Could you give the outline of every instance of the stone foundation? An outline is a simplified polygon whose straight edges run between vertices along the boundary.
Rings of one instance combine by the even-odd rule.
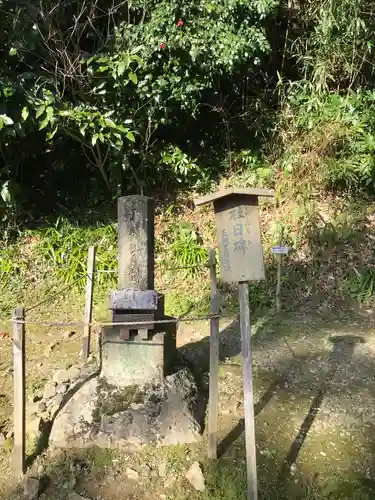
[[[162,446],[195,442],[200,439],[201,428],[194,415],[197,395],[197,387],[190,371],[186,367],[154,384],[119,387],[109,384],[104,378],[94,378],[84,384],[67,403],[54,420],[50,436],[50,446],[64,448],[97,446],[105,448],[116,448],[137,449],[141,446],[153,444]]]

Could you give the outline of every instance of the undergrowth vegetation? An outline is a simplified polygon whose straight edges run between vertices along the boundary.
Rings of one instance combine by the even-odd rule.
[[[157,277],[161,286],[171,285],[171,268],[178,268],[183,284],[200,279],[208,248],[215,243],[215,224],[211,213],[190,209],[193,196],[227,186],[276,187],[276,203],[262,206],[262,225],[268,280],[250,286],[253,307],[273,307],[276,266],[269,248],[278,243],[292,247],[284,263],[283,290],[291,307],[311,300],[330,305],[353,299],[362,304],[371,304],[374,291],[371,212],[375,189],[374,5],[368,0],[311,0],[295,6],[289,2],[263,1],[246,3],[234,0],[225,7],[201,0],[190,0],[185,6],[171,0],[134,2],[125,9],[122,3],[72,2],[69,8],[59,1],[51,10],[46,0],[36,9],[27,1],[24,9],[4,1],[1,37],[3,58],[0,62],[0,211],[3,242],[0,251],[0,277],[4,297],[21,288],[22,278],[34,285],[47,278],[82,290],[89,244],[98,246],[97,263],[99,284],[104,290],[116,284],[116,224],[113,201],[121,194],[150,193],[158,202],[156,241]],[[62,38],[51,28],[57,22]],[[76,61],[69,69],[66,60]]]

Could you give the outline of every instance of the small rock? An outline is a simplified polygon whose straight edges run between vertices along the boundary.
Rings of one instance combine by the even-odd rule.
[[[69,371],[67,370],[58,370],[60,371],[56,372],[53,378],[54,382],[55,382],[58,384],[62,384],[70,381]]]
[[[57,413],[60,409],[61,404],[63,399],[63,396],[62,395],[58,395],[53,401],[53,403],[50,408],[50,414],[53,415]]]
[[[176,478],[173,476],[169,476],[164,482],[164,487],[166,488],[170,488],[175,484]]]
[[[58,393],[61,394],[65,394],[67,391],[69,387],[69,385],[65,383],[58,385],[57,390]]]
[[[74,331],[66,331],[63,333],[63,337],[66,339],[68,339],[75,335],[76,332]]]
[[[49,381],[45,386],[43,396],[44,399],[49,399],[56,395],[56,382],[52,381]]]
[[[70,380],[72,380],[78,378],[81,372],[80,368],[73,366],[69,368],[69,376]]]
[[[163,478],[166,476],[166,469],[167,465],[166,462],[161,462],[163,463],[159,464],[158,471],[160,477]]]
[[[56,405],[57,404],[59,405],[63,402],[64,396],[62,394],[58,394],[54,397],[54,401]]]
[[[140,403],[132,403],[131,402],[130,407],[132,410],[136,410],[140,409],[143,405]]]
[[[37,404],[38,412],[40,413],[44,413],[42,412],[46,411],[46,406],[45,402],[41,401],[40,400]]]
[[[192,464],[192,465],[187,473],[185,477],[196,490],[199,491],[203,492],[205,489],[205,479],[199,463],[197,461]]]
[[[140,469],[139,471],[142,476],[148,478],[150,478],[152,474],[152,470],[150,466],[146,464],[144,464]]]
[[[132,481],[136,482],[139,480],[139,476],[138,472],[133,469],[129,468],[126,469],[126,474],[129,480]]]
[[[46,403],[42,401],[40,401],[38,402],[33,404],[30,408],[30,413],[33,414],[39,415],[39,414],[44,412],[46,409]]]
[[[39,495],[40,485],[40,481],[38,478],[34,477],[26,477],[24,485],[24,493],[25,497],[29,500],[37,499]]]

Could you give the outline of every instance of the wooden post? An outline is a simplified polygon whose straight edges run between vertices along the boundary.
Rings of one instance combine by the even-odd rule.
[[[248,500],[258,500],[257,479],[256,456],[255,425],[254,404],[252,369],[251,321],[250,323],[250,312],[248,282],[239,282],[240,321],[243,361],[243,378],[244,400],[245,433],[246,447],[247,481],[248,485]]]
[[[13,321],[13,348],[14,370],[13,382],[14,384],[14,447],[13,451],[14,467],[16,474],[20,476],[25,473],[25,443],[26,439],[25,428],[25,387],[26,383],[25,366],[25,324],[16,320],[24,321],[25,317],[25,313],[24,308],[19,307],[14,310]]]
[[[208,428],[208,456],[213,459],[217,459],[217,439],[218,417],[218,386],[219,364],[219,317],[210,318],[210,363],[209,386]],[[217,286],[216,265],[215,250],[210,248],[209,255],[209,259],[211,286],[211,315],[219,315],[219,298]]]
[[[90,245],[88,253],[87,270],[87,275],[85,297],[84,325],[83,346],[82,354],[84,361],[87,361],[90,353],[91,327],[92,316],[93,294],[94,289],[95,271],[95,265],[96,247]]]
[[[283,255],[281,254],[276,254],[277,266],[277,273],[276,294],[276,310],[277,312],[281,312],[281,279],[282,265]]]

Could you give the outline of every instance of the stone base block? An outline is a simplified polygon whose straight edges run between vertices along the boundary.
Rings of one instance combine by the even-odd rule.
[[[156,332],[151,332],[148,337],[140,335],[130,335],[129,340],[122,339],[121,331],[121,327],[107,327],[102,329],[102,362],[101,377],[107,380],[108,384],[124,387],[135,384],[139,385],[162,380],[169,371],[175,360],[176,340],[176,327],[172,324],[173,328],[164,328],[163,331]]]

